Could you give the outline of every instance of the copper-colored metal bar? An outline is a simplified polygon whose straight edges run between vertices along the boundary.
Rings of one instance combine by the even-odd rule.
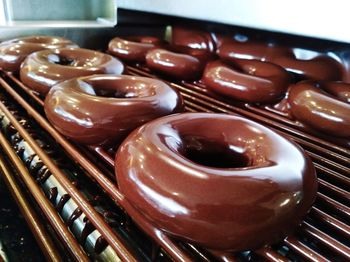
[[[294,251],[305,258],[311,261],[316,262],[329,262],[331,261],[327,259],[321,255],[314,251],[303,243],[298,240],[294,237],[287,237],[284,241],[287,246]]]
[[[44,101],[37,96],[33,91],[26,86],[13,75],[13,73],[4,71],[4,74],[10,78],[13,81],[27,94],[40,105],[43,106],[44,106]]]
[[[114,202],[126,210],[125,206],[128,205],[130,211],[133,208],[124,201],[124,196],[120,193],[115,184],[102,173],[99,170],[96,166],[87,159],[66,139],[60,134],[34,109],[0,77],[0,83],[3,88],[33,117],[43,129],[44,129],[65,149],[72,158],[84,168],[91,177],[93,179],[99,183],[100,185]],[[185,253],[161,231],[156,229],[148,223],[144,223],[142,229],[158,243],[175,259],[179,261],[191,261],[190,257]],[[134,210],[133,214],[128,213],[135,220],[137,224],[142,224],[143,218]],[[46,158],[46,160],[50,160],[50,158]],[[3,107],[6,111],[6,107]],[[41,160],[45,162],[44,159]]]
[[[9,143],[3,135],[4,134],[0,133],[0,143],[8,156],[16,168],[23,181],[33,196],[52,226],[58,234],[66,248],[70,251],[73,257],[78,261],[89,261],[89,260],[85,253],[81,248],[77,241],[58,215],[57,212],[45,196],[40,188],[31,176],[21,160],[19,159]]]
[[[56,165],[41,147],[37,143],[8,110],[1,101],[0,104],[0,108],[9,120],[19,133],[28,143],[51,172],[60,183],[64,189],[68,192],[70,196],[84,213],[95,227],[101,234],[115,251],[119,257],[123,260],[128,261],[136,261],[136,259],[122,243],[119,238],[107,224],[100,215],[93,207],[85,198],[76,188]]]
[[[335,239],[329,236],[315,227],[308,223],[304,221],[302,225],[302,228],[306,233],[315,238],[333,250],[333,251],[346,258],[346,260],[350,260],[350,248],[341,243]]]
[[[60,256],[58,251],[46,230],[41,223],[37,215],[33,210],[28,203],[27,198],[21,190],[19,186],[15,180],[14,175],[5,163],[5,161],[0,154],[0,169],[3,175],[3,177],[8,187],[20,210],[22,214],[30,228],[46,259],[49,261],[57,262],[62,261],[62,257]]]
[[[108,153],[101,147],[90,147],[90,149],[91,149],[97,153],[99,155],[100,155],[105,162],[107,164],[111,167],[114,167],[114,163],[113,159],[109,157]]]
[[[254,252],[258,254],[264,258],[269,261],[276,262],[288,262],[289,260],[285,257],[279,254],[269,247],[266,247],[255,251]]]
[[[311,216],[315,217],[322,222],[328,225],[333,229],[345,237],[347,237],[349,240],[350,238],[350,226],[342,222],[328,214],[324,212],[316,207],[313,207],[310,212]]]
[[[327,182],[320,178],[318,178],[319,186],[320,188],[324,188],[323,187],[340,197],[348,201],[350,201],[350,195],[348,191],[340,188]]]
[[[347,217],[348,221],[350,221],[350,207],[346,206],[343,204],[327,196],[322,193],[318,192],[318,200],[322,201],[323,203],[332,208],[339,213],[344,216]]]
[[[317,163],[314,163],[314,165],[316,169],[318,174],[324,174],[328,176],[326,177],[332,178],[332,182],[334,180],[336,180],[341,183],[342,186],[345,186],[350,187],[350,177],[348,177],[330,169],[323,166]],[[350,175],[350,172],[349,173]]]

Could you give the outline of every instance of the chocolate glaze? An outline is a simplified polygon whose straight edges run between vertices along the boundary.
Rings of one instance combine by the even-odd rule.
[[[189,29],[181,27],[175,27],[172,27],[172,44],[177,45],[190,47],[194,49],[205,49],[211,52],[214,52],[216,48],[215,36],[211,33],[205,31]]]
[[[55,204],[55,201],[57,197],[58,193],[57,187],[52,187],[54,188],[50,188],[49,191],[49,195],[48,197],[51,203]]]
[[[99,144],[110,145],[120,141],[130,132],[135,128],[155,118],[169,114],[183,111],[183,100],[179,93],[161,81],[144,77],[128,76],[102,75],[94,75],[96,76],[85,77],[69,80],[54,86],[48,94],[45,100],[45,112],[49,120],[56,128],[60,132],[71,139],[80,143],[96,145]]]
[[[95,229],[92,223],[91,224],[91,220],[90,222],[87,217],[84,217],[83,221],[85,224],[81,233],[80,240],[81,243],[85,243],[87,236],[92,233]]]
[[[30,54],[37,51],[48,49],[78,47],[76,44],[65,38],[60,37],[40,36],[32,36],[28,37],[24,37],[11,40],[0,43],[0,68],[6,71],[18,71],[23,60]]]
[[[69,217],[66,223],[67,226],[70,227],[72,226],[74,222],[82,213],[82,211],[78,208],[77,207]]]
[[[288,99],[292,115],[299,121],[306,125],[323,133],[333,136],[345,138],[350,138],[350,104],[340,100],[322,91],[320,83],[309,81],[303,81],[290,88]]]
[[[344,72],[339,62],[332,58],[327,56],[324,54],[296,48],[289,48],[272,44],[248,41],[242,42],[231,40],[226,40],[219,48],[217,52],[220,57],[224,59],[231,58],[255,59],[274,63],[283,67],[287,70],[297,75],[302,79],[308,79],[324,81],[329,81],[342,80]]]
[[[116,37],[112,39],[109,43],[108,48],[108,52],[115,56],[116,56],[129,62],[144,62],[145,60],[146,53],[150,50],[158,46],[164,45],[166,41],[159,39],[161,38],[146,36],[134,36],[132,37]]]
[[[70,198],[70,195],[69,194],[66,194],[62,195],[58,202],[56,206],[56,210],[60,213],[62,211],[63,207],[67,202]]]
[[[322,83],[322,89],[333,95],[339,99],[345,102],[350,103],[350,85],[349,83],[337,82],[325,82],[327,83]]]
[[[82,48],[62,48],[60,49],[39,51],[28,56],[22,64],[20,72],[20,77],[22,82],[35,91],[43,95],[46,95],[50,88],[54,85],[62,81],[76,77],[97,74],[121,74],[124,70],[123,64],[117,59],[107,54]]]
[[[94,250],[95,254],[99,254],[106,248],[108,244],[106,240],[101,236],[96,240],[96,242],[94,248]]]
[[[315,200],[317,189],[315,170],[309,158],[299,146],[261,125],[244,118],[220,114],[186,113],[161,118],[144,125],[133,132],[121,145],[116,156],[116,174],[120,191],[125,195],[127,201],[152,223],[168,233],[181,239],[203,245],[208,248],[232,251],[254,249],[280,240],[290,233],[296,228]],[[230,160],[225,168],[218,168],[205,157],[217,154]],[[199,164],[198,158],[202,158]],[[194,152],[197,156],[193,157]]]
[[[203,69],[203,65],[201,62],[201,60],[191,55],[169,51],[165,49],[156,48],[152,50],[147,53],[146,58],[146,63],[148,67],[152,70],[159,72],[171,77],[183,80],[190,80],[199,78]]]
[[[286,91],[290,82],[290,75],[282,68],[273,64],[256,60],[235,59],[230,62],[216,61],[208,63],[204,71],[202,78],[202,80],[208,88],[215,92],[241,101],[253,103],[270,103],[274,102],[282,97]]]

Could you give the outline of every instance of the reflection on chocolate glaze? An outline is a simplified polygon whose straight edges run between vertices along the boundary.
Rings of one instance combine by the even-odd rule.
[[[103,144],[108,145],[120,142],[124,138],[135,128],[155,118],[174,113],[183,111],[183,100],[179,93],[160,80],[133,76],[94,75],[96,76],[79,78],[63,82],[53,87],[47,96],[45,102],[45,113],[49,120],[56,128],[56,129],[69,138],[80,143],[95,145]],[[112,97],[98,96],[102,91],[106,94],[110,94]],[[113,94],[116,92],[124,96],[116,98]]]
[[[120,58],[129,62],[138,62],[143,63],[145,60],[146,53],[153,48],[161,46],[166,44],[166,42],[157,37],[143,36],[134,36],[132,37],[116,37],[112,39],[109,43],[108,48],[108,52],[115,56]]]
[[[61,49],[39,51],[32,54],[27,57],[21,66],[20,75],[21,81],[30,88],[42,95],[46,95],[52,86],[62,81],[76,77],[97,74],[121,74],[124,70],[123,64],[117,59],[107,54],[91,50],[78,48],[59,48]],[[69,65],[59,64],[59,61],[71,61]],[[58,64],[55,63],[56,59]]]
[[[32,53],[37,51],[49,49],[64,48],[69,48],[78,47],[76,44],[67,39],[61,37],[39,36],[31,36],[29,37],[24,37],[2,42],[0,45],[0,68],[6,71],[10,71],[14,72],[19,70],[21,64],[26,57]]]
[[[199,30],[195,30],[182,27],[173,26],[172,29],[172,44],[177,45],[190,47],[194,49],[204,49],[210,52],[214,52],[216,48],[216,45],[214,33],[211,33]]]
[[[282,68],[273,64],[256,60],[236,59],[230,61],[225,63],[221,61],[215,61],[207,64],[202,79],[203,83],[214,92],[230,97],[236,100],[253,103],[272,103],[283,97],[290,83],[290,75]]]
[[[120,191],[125,195],[127,201],[152,223],[172,236],[210,248],[231,251],[255,249],[264,245],[274,243],[292,232],[299,224],[315,200],[317,189],[317,182],[314,168],[311,161],[302,149],[292,142],[263,126],[244,118],[221,114],[187,113],[161,118],[148,123],[134,131],[121,145],[116,156],[116,174]],[[215,153],[220,161],[213,162],[211,153]]]
[[[326,90],[329,85],[311,81],[303,81],[291,87],[288,98],[288,101],[290,105],[292,115],[299,121],[308,126],[321,132],[331,136],[349,139],[350,137],[350,104],[328,94],[322,90],[324,85]],[[335,91],[332,87],[334,85],[331,85],[331,89]]]
[[[182,80],[191,80],[198,79],[202,72],[204,66],[201,62],[201,60],[191,55],[179,52],[179,53],[171,51],[164,49],[159,48],[151,50],[147,53],[146,58],[146,64],[150,69],[168,76]]]

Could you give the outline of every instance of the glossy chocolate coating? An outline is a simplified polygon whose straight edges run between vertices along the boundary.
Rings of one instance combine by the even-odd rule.
[[[166,42],[156,37],[144,36],[135,36],[133,37],[116,37],[112,39],[109,43],[108,48],[109,53],[120,58],[130,62],[144,62],[145,60],[146,53],[150,50],[158,46],[164,45]]]
[[[49,49],[78,47],[76,44],[67,39],[61,37],[39,36],[32,36],[28,37],[24,37],[11,40],[0,43],[0,68],[6,71],[18,71],[23,60],[30,54],[37,51]]]
[[[92,145],[110,145],[120,141],[130,132],[137,127],[155,118],[166,115],[183,111],[183,101],[179,93],[161,81],[149,78],[132,76],[100,75],[83,77],[66,81],[56,85],[50,90],[45,100],[45,113],[50,122],[64,135],[71,139],[80,143]]]
[[[220,58],[225,59],[235,58],[240,59],[252,59],[264,61],[272,61],[276,57],[284,56],[288,55],[292,52],[286,48],[278,46],[274,44],[270,44],[259,42],[248,41],[242,42],[229,39],[230,40],[226,39],[220,46],[217,51]]]
[[[208,63],[203,74],[202,79],[206,86],[215,92],[241,101],[253,103],[271,103],[283,97],[290,83],[290,76],[284,69],[274,64],[269,63],[256,60],[236,59],[230,64],[220,61],[216,61]]]
[[[62,81],[74,78],[76,77],[97,74],[121,74],[124,70],[124,65],[117,59],[107,54],[91,50],[79,48],[59,48],[61,49],[46,50],[33,53],[26,58],[21,67],[20,76],[22,82],[35,91],[45,96],[52,86]]]
[[[329,135],[339,137],[350,138],[350,105],[331,96],[324,92],[319,88],[319,84],[317,82],[307,81],[303,81],[291,87],[288,98],[292,115],[300,122],[312,128]]]
[[[199,30],[188,29],[186,28],[174,26],[173,28],[172,26],[172,44],[177,45],[190,47],[194,49],[205,49],[211,52],[214,52],[216,48],[216,44],[211,33]]]
[[[343,76],[342,70],[340,64],[335,60],[331,58],[324,55],[319,55],[314,58],[305,60],[297,59],[294,55],[285,56],[275,57],[271,62],[279,65],[283,67],[287,70],[301,76],[301,78],[306,79],[322,81],[332,81],[341,80]]]
[[[310,160],[299,146],[261,125],[241,117],[218,114],[196,113],[185,113],[166,117],[155,120],[135,130],[120,146],[116,156],[116,174],[119,188],[129,202],[147,219],[157,227],[178,238],[198,244],[208,248],[232,251],[253,249],[281,240],[296,228],[315,200],[317,185],[315,170]]]
[[[250,59],[254,59],[271,62],[281,66],[304,79],[308,79],[324,81],[332,81],[341,80],[343,77],[343,70],[338,62],[332,58],[320,53],[314,52],[313,56],[304,54],[310,51],[295,48],[295,49],[265,43],[248,41],[244,42],[240,42],[232,40],[226,40],[218,49],[217,54],[223,59],[231,58]],[[300,53],[301,55],[308,57],[302,59],[297,57],[295,53]]]
[[[146,58],[146,63],[149,68],[156,71],[164,74],[171,77],[183,80],[190,80],[194,79],[199,78],[203,67],[200,60],[193,56],[186,54],[181,53],[177,53],[162,49],[157,48],[152,50],[147,53]]]
[[[339,99],[345,102],[350,103],[350,85],[349,83],[337,82],[325,82],[327,83],[323,83],[321,88],[329,93],[333,95]]]

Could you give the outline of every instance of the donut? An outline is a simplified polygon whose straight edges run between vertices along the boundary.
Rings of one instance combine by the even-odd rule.
[[[179,27],[175,26],[176,27],[172,27],[172,44],[182,46],[187,46],[196,49],[205,49],[211,52],[214,52],[216,48],[215,35],[212,33],[207,32],[199,30],[188,29],[183,27]]]
[[[219,47],[217,52],[220,58],[225,59],[229,58],[250,59],[254,59],[271,62],[281,66],[295,75],[299,78],[304,79],[308,79],[322,81],[331,81],[342,80],[343,76],[343,70],[338,62],[334,59],[321,53],[303,49],[295,48],[294,49],[276,45],[271,43],[270,44],[250,41],[242,42],[230,40],[230,41],[227,40]]]
[[[270,62],[272,62],[279,65],[298,76],[299,79],[306,80],[329,81],[333,81],[342,80],[343,76],[341,65],[337,61],[332,58],[325,55],[319,54],[312,58],[308,59],[301,59],[297,58],[294,54],[284,56],[276,57]]]
[[[19,70],[21,64],[26,57],[30,54],[37,51],[48,49],[78,47],[76,44],[67,39],[62,37],[40,36],[29,36],[15,39],[3,42],[0,45],[0,68],[6,71],[14,72]]]
[[[135,36],[131,37],[116,37],[112,39],[109,43],[108,48],[108,52],[113,55],[121,59],[125,60],[129,62],[141,62],[141,63],[145,62],[145,57],[147,52],[152,49],[158,46],[164,45],[165,41],[160,39],[160,38],[148,36]]]
[[[46,97],[44,107],[47,118],[57,130],[67,137],[79,143],[91,145],[111,145],[119,142],[131,131],[137,127],[155,118],[169,114],[183,111],[183,101],[179,93],[163,82],[158,80],[149,78],[132,76],[104,75],[94,75],[92,76],[82,77],[69,80],[60,83],[52,87]]]
[[[20,70],[20,78],[22,82],[35,91],[42,95],[46,95],[51,87],[61,81],[81,76],[85,76],[95,74],[121,74],[124,69],[124,65],[117,59],[107,54],[91,50],[79,48],[59,48],[61,49],[46,50],[35,52],[28,56],[23,63]]]
[[[281,67],[271,63],[256,60],[236,59],[229,62],[218,61],[209,62],[205,68],[202,78],[203,83],[211,90],[216,93],[238,100],[251,103],[272,103],[283,97],[290,83],[290,75]]]
[[[187,80],[193,80],[199,78],[204,68],[204,63],[212,58],[213,54],[206,50],[200,49],[196,49],[184,46],[174,46],[168,46],[167,49],[161,48],[157,48],[152,50],[147,53],[146,58],[146,64],[150,69],[176,79]]]
[[[331,95],[322,90],[322,84],[315,81],[302,81],[291,87],[289,92],[288,99],[292,116],[303,124],[321,132],[332,136],[333,137],[337,137],[349,139],[350,137],[350,104]]]
[[[281,240],[296,228],[315,200],[317,189],[317,180],[312,162],[300,147],[269,129],[245,118],[221,114],[199,113],[186,113],[164,117],[150,122],[132,132],[124,141],[117,151],[115,162],[115,170],[119,188],[131,206],[138,211],[151,223],[171,236],[215,250],[235,251],[250,250]]]
[[[264,43],[256,41],[238,41],[229,39],[225,39],[218,48],[217,53],[221,59],[228,59],[232,58],[241,59],[252,59],[264,61],[272,61],[276,57],[289,55],[291,51],[284,47],[278,46],[272,43]]]
[[[350,85],[349,83],[339,82],[325,82],[323,83],[322,84],[322,89],[329,93],[329,94],[333,95],[339,99],[350,104]]]

